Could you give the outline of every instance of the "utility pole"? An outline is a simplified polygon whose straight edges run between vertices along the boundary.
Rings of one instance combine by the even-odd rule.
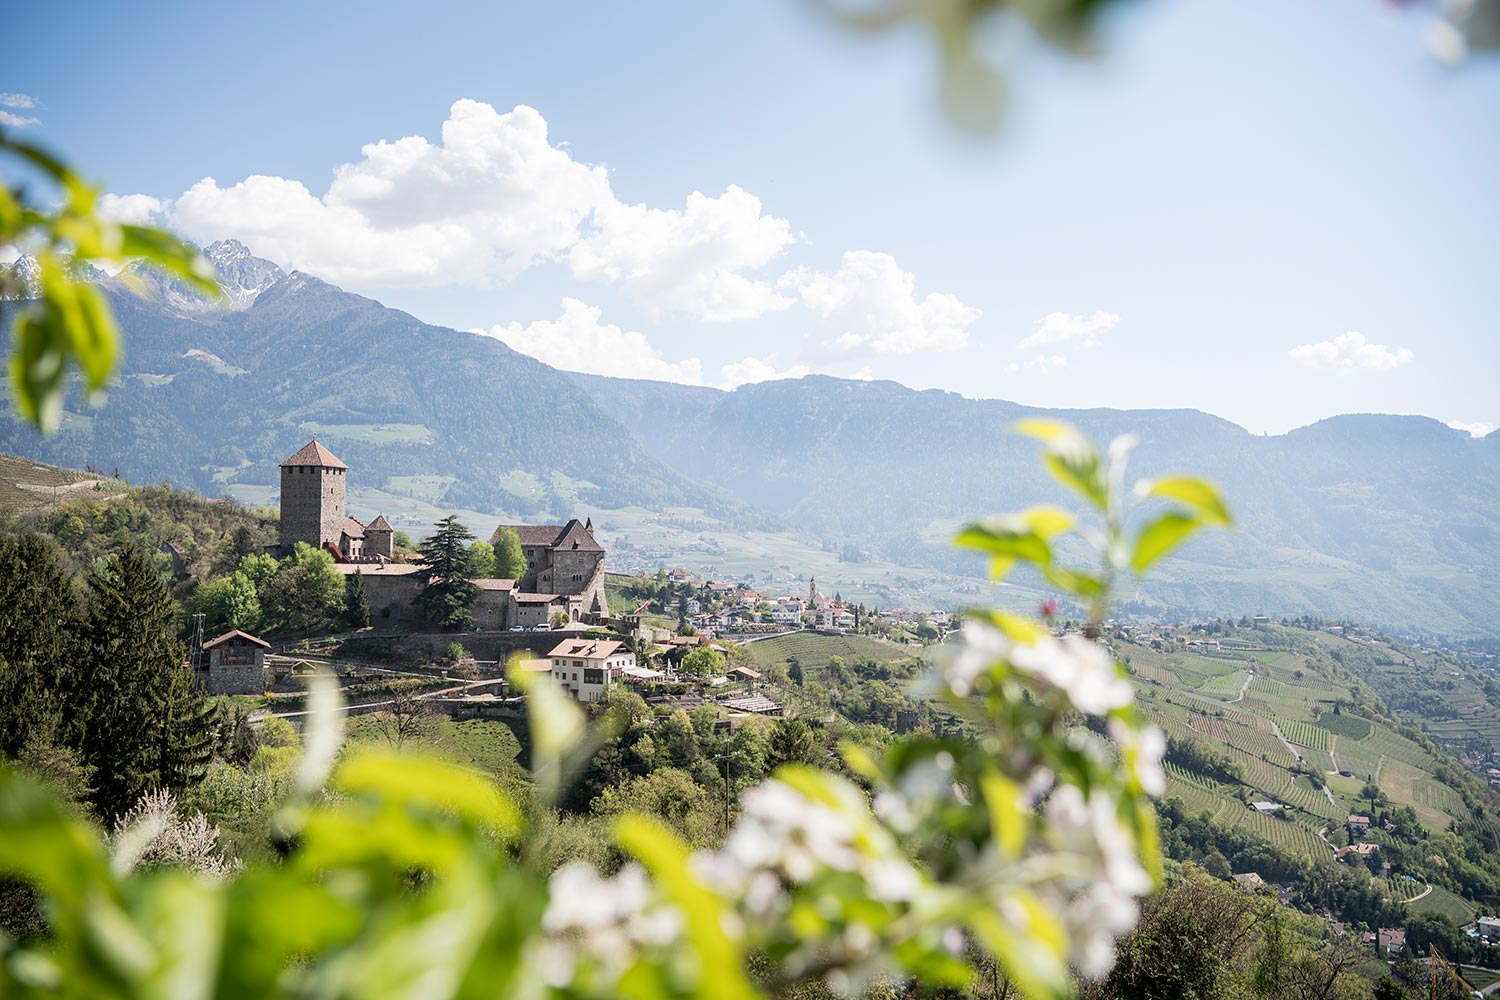
[[[715,760],[723,760],[725,765],[724,829],[726,838],[728,837],[730,826],[731,796],[731,773],[732,755],[727,752],[717,756]]]

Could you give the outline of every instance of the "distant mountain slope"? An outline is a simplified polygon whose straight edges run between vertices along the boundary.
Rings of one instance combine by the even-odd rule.
[[[357,471],[358,482],[438,505],[526,517],[564,516],[581,500],[598,508],[700,506],[733,525],[789,528],[849,554],[876,553],[892,563],[976,574],[981,567],[946,544],[958,522],[1058,496],[1037,464],[1035,446],[1008,431],[1018,416],[1039,412],[1016,403],[817,376],[721,390],[562,373],[488,338],[430,325],[302,273],[287,274],[232,240],[208,247],[228,292],[223,304],[209,304],[144,271],[136,275],[157,293],[148,301],[124,293],[121,279],[96,276],[110,292],[129,348],[121,377],[101,410],[74,402],[59,434],[43,441],[2,407],[0,449],[62,465],[117,470],[137,482],[168,480],[218,494],[231,485],[276,484],[276,463],[316,434]],[[1500,636],[1500,432],[1478,441],[1426,417],[1340,416],[1282,436],[1264,437],[1197,410],[1060,411],[1100,441],[1131,431],[1142,439],[1132,463],[1140,475],[1183,469],[1212,477],[1224,488],[1244,530],[1197,539],[1124,606],[1128,610],[1344,616],[1400,633]]]
[[[217,492],[232,482],[275,484],[277,463],[317,433],[372,487],[398,477],[437,475],[453,479],[442,499],[448,505],[531,513],[572,507],[557,490],[577,491],[603,506],[687,504],[728,511],[735,505],[670,471],[651,457],[569,377],[494,340],[431,325],[303,273],[285,273],[230,241],[208,248],[228,286],[224,305],[208,305],[144,271],[141,276],[157,293],[148,301],[125,293],[118,278],[105,281],[128,347],[121,376],[102,409],[75,404],[62,432],[44,442],[16,420],[7,405],[0,419],[0,448],[66,465],[117,468],[136,482],[167,479]]]
[[[1131,464],[1139,475],[1191,469],[1222,484],[1243,530],[1203,536],[1142,597],[1195,611],[1340,614],[1404,631],[1494,634],[1500,591],[1500,434],[1479,441],[1428,418],[1360,415],[1336,417],[1282,436],[1256,436],[1226,421],[1192,410],[1039,411],[1001,400],[974,400],[943,392],[918,392],[890,382],[859,382],[820,377],[763,383],[727,392],[659,383],[575,376],[654,455],[684,475],[711,484],[824,536],[872,548],[891,559],[931,561],[953,558],[931,525],[1013,508],[1057,494],[1035,461],[1036,446],[1009,431],[1019,416],[1044,413],[1072,420],[1101,442],[1124,432],[1140,436]]]

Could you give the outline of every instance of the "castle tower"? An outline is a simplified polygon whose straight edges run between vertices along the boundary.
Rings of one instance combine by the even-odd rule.
[[[807,603],[809,607],[813,607],[817,605],[819,597],[818,589],[817,588],[815,578],[810,578]]]
[[[284,549],[289,549],[298,541],[320,548],[327,542],[339,544],[346,514],[345,498],[347,466],[315,439],[281,463],[281,513],[279,542]]]
[[[364,527],[365,541],[364,551],[366,556],[371,558],[380,557],[391,559],[393,551],[393,529],[389,522],[382,515],[378,515],[374,521]]]

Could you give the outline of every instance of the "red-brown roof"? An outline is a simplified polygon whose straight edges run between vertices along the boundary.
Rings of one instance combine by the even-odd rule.
[[[379,514],[376,519],[366,526],[366,531],[392,531],[394,530],[388,521],[384,518],[383,514]]]
[[[346,515],[341,529],[342,533],[352,539],[363,539],[366,528],[365,525],[357,519]]]
[[[480,590],[493,591],[508,591],[514,589],[516,580],[499,578],[477,578],[472,581]]]
[[[264,648],[268,649],[272,646],[265,641],[241,630],[234,629],[204,643],[203,648],[208,649],[213,648],[235,638],[239,638]]]
[[[591,529],[572,518],[566,525],[501,525],[490,539],[493,544],[501,528],[509,528],[516,533],[522,546],[587,551],[604,551],[594,539]]]
[[[349,468],[314,438],[301,449],[280,463],[282,467],[305,466],[344,469]]]
[[[548,653],[550,657],[574,657],[584,659],[605,659],[625,648],[621,642],[595,639],[566,639]]]

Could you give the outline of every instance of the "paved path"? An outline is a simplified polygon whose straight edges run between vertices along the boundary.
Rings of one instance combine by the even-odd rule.
[[[1433,891],[1433,886],[1429,883],[1426,888],[1419,894],[1406,901],[1408,903],[1414,902],[1425,897]]]
[[[1279,741],[1283,744],[1294,759],[1300,762],[1302,758],[1300,753],[1290,742],[1286,740],[1279,728],[1279,726],[1273,718],[1271,722],[1273,733]]]
[[[428,700],[440,698],[480,687],[505,683],[503,679],[488,679],[461,683],[440,689],[415,695],[412,700]],[[342,707],[346,713],[384,707],[394,704],[398,699],[392,698],[383,701],[346,704]],[[303,717],[311,713],[309,709],[302,709],[294,711],[270,713],[271,717],[290,719]]]
[[[1254,671],[1250,670],[1247,677],[1242,686],[1237,696],[1226,703],[1236,703],[1242,701],[1245,696],[1248,689],[1255,676]]]

